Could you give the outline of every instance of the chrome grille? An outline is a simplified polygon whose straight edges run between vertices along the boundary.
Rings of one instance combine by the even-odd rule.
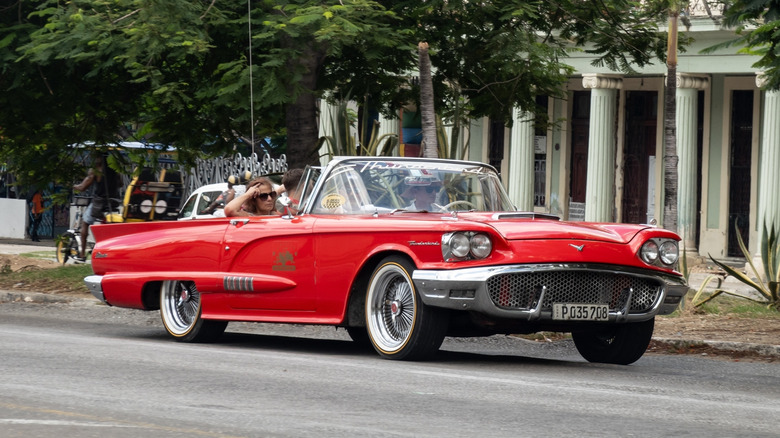
[[[542,289],[545,288],[545,297],[541,307],[543,311],[551,310],[553,303],[608,304],[611,311],[621,310],[625,305],[629,295],[629,290],[633,289],[629,312],[644,312],[651,308],[661,291],[661,283],[652,279],[634,276],[620,273],[569,270],[565,271],[545,271],[499,274],[487,279],[487,289],[492,302],[498,307],[508,309],[530,309],[536,307]]]

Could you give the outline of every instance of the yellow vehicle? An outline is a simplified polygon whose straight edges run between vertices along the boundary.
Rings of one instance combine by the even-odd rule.
[[[107,214],[105,223],[136,222],[159,220],[176,220],[182,199],[183,187],[181,174],[178,170],[166,169],[161,170],[159,180],[151,168],[144,168],[138,175],[134,177],[127,188],[119,211]]]

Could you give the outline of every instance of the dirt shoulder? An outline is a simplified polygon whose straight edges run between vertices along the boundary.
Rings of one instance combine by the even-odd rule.
[[[707,315],[691,315],[668,317],[657,317],[652,342],[647,352],[665,354],[690,354],[708,356],[718,359],[769,362],[780,362],[780,319],[741,317],[705,314]]]

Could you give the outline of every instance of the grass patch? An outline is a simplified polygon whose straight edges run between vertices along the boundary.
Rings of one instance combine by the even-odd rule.
[[[683,308],[679,308],[670,316],[693,315],[704,315],[708,314],[722,316],[731,316],[744,318],[769,319],[780,320],[780,312],[770,308],[765,304],[756,303],[749,300],[723,294],[697,308],[693,306],[692,301],[693,293],[688,293]]]
[[[84,277],[92,274],[92,269],[90,264],[80,264],[78,265],[70,265],[60,266],[49,269],[38,268],[24,269],[12,272],[5,272],[0,273],[0,288],[8,290],[22,290],[44,292],[69,293],[75,293],[82,292],[86,294],[89,293],[84,283]]]
[[[731,309],[730,313],[743,317],[760,318],[765,318],[780,319],[780,312],[761,305],[751,303],[749,304],[737,305]]]
[[[55,250],[49,250],[47,251],[39,251],[23,253],[19,254],[21,256],[31,258],[49,260],[53,260],[56,258],[56,254]]]

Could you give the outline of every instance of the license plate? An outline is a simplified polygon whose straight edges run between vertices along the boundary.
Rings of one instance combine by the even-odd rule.
[[[590,304],[553,303],[553,320],[571,320],[594,321],[604,321],[608,320],[608,305]]]

